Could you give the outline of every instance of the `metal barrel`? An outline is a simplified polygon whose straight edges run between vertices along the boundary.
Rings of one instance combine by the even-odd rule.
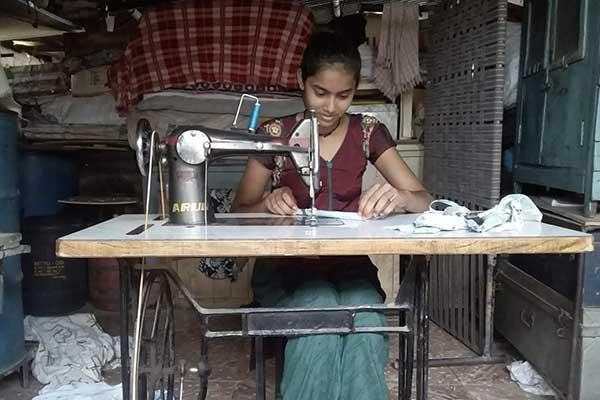
[[[58,215],[54,216],[32,217],[23,219],[23,243],[31,245],[31,252],[22,256],[22,268],[24,276],[23,285],[23,301],[26,314],[41,316],[57,315],[66,314],[77,310],[85,304],[88,298],[88,283],[87,260],[74,258],[61,258],[56,256],[56,247],[55,243],[58,238],[85,228],[89,223],[77,217],[68,215]]]
[[[0,112],[0,232],[17,232],[19,229],[19,199],[17,161],[17,114],[9,112]]]
[[[15,244],[13,238],[19,234],[6,234],[0,233],[0,316],[0,377],[10,373],[20,366],[26,356],[24,337],[23,314],[21,285],[22,277],[20,258],[20,253],[24,250],[19,244]]]
[[[19,172],[20,201],[22,217],[56,215],[66,210],[64,205],[57,201],[67,199],[75,194],[77,181],[76,167],[75,162],[65,155],[45,152],[39,152],[25,151],[19,155]]]

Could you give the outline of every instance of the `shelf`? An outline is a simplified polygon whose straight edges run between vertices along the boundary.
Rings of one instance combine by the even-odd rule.
[[[2,0],[0,3],[0,41],[6,40],[29,39],[40,37],[59,35],[66,32],[85,32],[83,28],[65,19],[36,6],[33,2],[26,0]]]

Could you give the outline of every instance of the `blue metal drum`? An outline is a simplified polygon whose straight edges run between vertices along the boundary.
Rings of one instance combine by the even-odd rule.
[[[0,112],[0,232],[15,232],[19,231],[19,199],[17,163],[17,114],[9,112]]]
[[[21,269],[20,254],[23,250],[20,244],[20,234],[5,232],[17,232],[19,228],[19,199],[17,161],[17,114],[6,112],[0,112],[0,376],[10,373],[22,363],[26,355],[24,342],[23,313],[21,283],[23,275]]]
[[[74,162],[64,155],[40,152],[24,152],[19,155],[19,171],[20,201],[22,217],[45,216],[60,214],[66,208],[58,200],[67,199],[76,193],[76,166]]]
[[[22,297],[21,284],[22,276],[20,261],[20,254],[24,249],[18,243],[21,235],[0,233],[0,282],[2,286],[0,290],[0,377],[14,371],[22,362],[26,356],[24,337]],[[17,236],[17,243],[13,240]]]

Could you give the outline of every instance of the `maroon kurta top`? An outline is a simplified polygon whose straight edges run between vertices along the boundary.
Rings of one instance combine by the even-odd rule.
[[[347,133],[338,150],[329,162],[320,157],[320,167],[321,189],[317,192],[316,205],[318,209],[342,211],[357,211],[362,188],[362,178],[367,166],[367,160],[374,163],[380,155],[395,144],[387,128],[373,117],[355,114],[349,115],[350,119]],[[311,206],[308,187],[296,170],[291,159],[286,156],[257,156],[256,159],[269,169],[273,170],[273,188],[289,187],[292,191],[300,208],[307,208]],[[299,114],[268,121],[257,130],[257,134],[288,137],[303,115]]]

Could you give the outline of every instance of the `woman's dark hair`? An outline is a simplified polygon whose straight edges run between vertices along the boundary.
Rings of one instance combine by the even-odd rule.
[[[346,37],[334,32],[328,31],[318,31],[312,35],[304,52],[301,66],[302,78],[305,82],[307,78],[316,74],[324,67],[337,63],[342,64],[348,71],[354,75],[357,86],[360,78],[361,62],[360,54],[355,44]]]

